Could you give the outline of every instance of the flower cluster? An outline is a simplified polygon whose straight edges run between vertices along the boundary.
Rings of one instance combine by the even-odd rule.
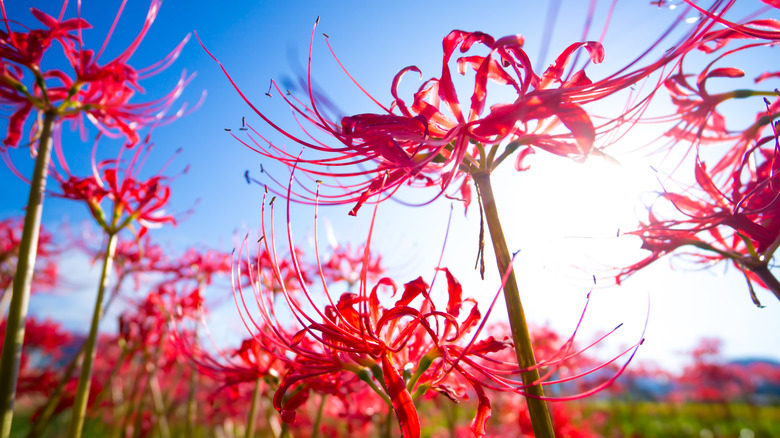
[[[143,89],[139,82],[160,72],[176,60],[188,38],[183,39],[164,59],[148,67],[137,70],[129,62],[158,14],[162,0],[152,0],[141,31],[126,48],[113,59],[107,61],[101,58],[114,29],[106,37],[98,52],[86,48],[82,37],[83,31],[91,28],[90,24],[81,17],[62,19],[68,2],[64,2],[60,16],[56,18],[33,7],[31,12],[43,28],[16,31],[11,29],[11,20],[4,18],[5,30],[0,29],[0,101],[4,107],[11,109],[7,133],[3,141],[4,147],[16,147],[21,140],[26,122],[32,112],[51,113],[62,120],[70,120],[82,127],[86,118],[102,133],[112,137],[125,137],[129,146],[140,141],[139,130],[144,127],[156,125],[179,117],[185,108],[172,115],[165,115],[192,77],[183,74],[177,85],[166,95],[150,102],[135,103],[130,100]],[[42,65],[44,55],[50,52],[56,43],[72,71],[67,72],[59,68],[45,69]],[[40,127],[36,124],[29,133],[31,138],[37,138]],[[119,9],[115,21],[119,19],[123,8]]]
[[[324,297],[319,299],[306,280],[298,258],[300,254],[289,235],[289,251],[296,277],[291,283],[297,287],[294,295],[288,287],[290,280],[282,277],[273,232],[264,229],[258,245],[258,254],[272,254],[269,266],[258,257],[257,268],[273,272],[284,299],[285,313],[289,312],[295,324],[291,326],[279,318],[278,291],[254,279],[255,272],[248,272],[254,304],[250,306],[247,300],[241,267],[247,264],[238,263],[234,279],[234,292],[243,323],[251,333],[253,344],[265,346],[263,353],[271,357],[249,366],[257,374],[244,372],[242,379],[256,379],[269,374],[269,363],[281,367],[281,377],[273,397],[273,404],[285,422],[295,422],[297,408],[307,401],[311,393],[338,394],[340,390],[356,391],[366,385],[395,412],[403,437],[420,437],[421,423],[414,401],[433,393],[455,401],[475,393],[479,404],[470,428],[475,436],[484,436],[492,408],[488,390],[530,395],[528,386],[518,377],[522,371],[511,353],[513,344],[507,328],[490,327],[488,336],[481,335],[498,293],[483,316],[475,299],[463,297],[463,288],[447,268],[440,268],[431,283],[442,273],[446,280],[447,299],[444,305],[436,303],[432,296],[432,287],[421,277],[399,286],[389,277],[378,278],[371,288],[366,276],[372,265],[369,247],[364,246],[360,279],[355,292],[345,292],[337,296],[331,294],[328,282],[342,280],[341,273],[329,279],[321,265],[317,268]],[[617,358],[595,365],[577,360],[588,347],[576,349],[573,335],[557,349],[551,349],[537,367],[544,370],[539,382],[545,385],[567,382],[588,375],[613,363]],[[550,400],[575,399],[598,391],[610,385],[625,368],[615,368],[614,375],[576,394],[546,397]],[[213,367],[198,348],[188,345],[185,349],[203,367],[213,371]],[[245,368],[227,365],[219,367],[228,381],[236,381],[233,373]],[[239,260],[249,250],[246,241],[239,251]],[[636,351],[637,344],[619,356]],[[400,297],[393,302],[382,292],[389,292],[390,298]],[[255,309],[261,316],[253,316]]]
[[[714,94],[708,91],[709,80],[724,78],[738,81],[747,74],[740,68],[719,65],[739,53],[775,45],[780,39],[780,21],[767,19],[736,23],[716,17],[725,28],[706,33],[697,44],[698,51],[714,58],[699,74],[684,73],[682,61],[677,73],[666,81],[666,88],[678,111],[670,117],[676,124],[665,134],[669,139],[668,147],[694,149],[693,184],[667,182],[657,201],[650,207],[648,216],[640,228],[630,233],[642,237],[643,247],[651,252],[646,258],[622,270],[618,280],[637,271],[663,256],[675,252],[683,252],[699,263],[709,266],[721,261],[732,262],[746,276],[752,301],[761,306],[753,284],[766,289],[780,299],[780,284],[771,271],[773,255],[780,244],[780,201],[778,197],[780,162],[780,147],[777,122],[780,98],[776,89],[755,89],[739,88]],[[729,128],[718,107],[736,99],[744,99],[752,104],[756,114],[751,123],[740,129]],[[758,74],[753,81],[757,85],[778,75],[771,71]]]

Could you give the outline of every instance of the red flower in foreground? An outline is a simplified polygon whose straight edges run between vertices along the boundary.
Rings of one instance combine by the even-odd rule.
[[[250,280],[254,305],[248,307],[241,271],[234,275],[235,296],[242,320],[256,341],[262,344],[283,366],[284,374],[274,397],[274,406],[286,422],[294,422],[296,409],[305,402],[311,390],[332,394],[340,387],[368,386],[394,410],[404,437],[420,437],[421,423],[413,402],[431,391],[454,400],[476,393],[478,406],[471,428],[475,436],[484,436],[491,413],[490,391],[506,391],[527,396],[513,352],[511,338],[495,336],[480,337],[488,315],[482,315],[475,300],[463,297],[462,287],[447,269],[440,269],[447,282],[447,303],[438,306],[431,297],[431,286],[421,277],[407,283],[400,289],[391,278],[380,278],[370,290],[367,279],[370,257],[369,249],[365,249],[357,293],[346,292],[338,296],[332,295],[321,266],[319,272],[324,296],[321,300],[305,280],[290,234],[287,241],[301,292],[293,296],[281,276],[273,233],[266,234],[265,223],[257,254],[271,254],[271,268],[277,277],[282,296],[257,281]],[[604,368],[615,360],[565,375],[561,372],[587,349],[574,349],[572,336],[538,366],[544,370],[541,379],[543,385],[567,382]],[[623,370],[623,366],[611,377],[575,395],[554,397],[549,400],[564,400],[583,397],[609,386]],[[277,317],[281,297],[293,318],[294,326],[283,324]],[[382,291],[389,291],[391,297],[401,296],[389,305]],[[239,251],[239,260],[247,249],[246,242]],[[253,309],[259,309],[260,317],[252,316]],[[489,314],[499,293],[489,305]],[[635,351],[636,345],[625,352]]]
[[[614,74],[594,82],[586,75],[583,66],[573,65],[579,49],[586,49],[591,63],[601,62],[605,52],[599,41],[576,42],[567,47],[541,75],[534,72],[528,56],[523,50],[524,38],[518,35],[496,38],[481,32],[452,31],[443,41],[442,75],[425,80],[408,103],[398,96],[400,79],[407,73],[421,71],[415,66],[405,67],[394,78],[391,89],[394,100],[387,107],[368,95],[381,109],[381,113],[352,115],[336,121],[327,119],[320,107],[326,103],[316,97],[309,81],[307,99],[299,100],[282,93],[272,80],[272,85],[292,109],[303,135],[298,136],[272,121],[244,95],[228,75],[234,87],[255,112],[276,131],[309,150],[297,156],[273,144],[250,126],[248,140],[238,140],[265,156],[302,170],[315,179],[332,177],[336,180],[323,182],[329,191],[320,198],[325,203],[357,203],[350,213],[354,215],[369,197],[382,192],[380,200],[389,197],[404,184],[439,187],[439,197],[454,184],[467,204],[471,195],[467,174],[488,173],[520,148],[517,167],[523,169],[522,157],[537,148],[581,160],[591,154],[600,153],[593,145],[598,136],[618,127],[644,107],[645,100],[623,113],[607,117],[607,122],[595,127],[583,105],[599,100],[635,84],[691,49],[713,23],[703,20],[675,47],[647,66],[634,68],[641,56]],[[468,105],[458,98],[450,64],[454,61],[460,74],[473,70],[473,91]],[[510,97],[503,102],[489,102],[487,89],[502,86]],[[313,202],[313,190],[306,188],[296,196],[300,201]],[[452,60],[456,50],[468,54]],[[660,39],[652,43],[646,54],[661,43]],[[338,145],[328,145],[335,139]]]
[[[188,37],[163,59],[149,67],[137,69],[129,65],[129,60],[140,44],[159,11],[161,0],[152,0],[142,29],[125,50],[106,63],[100,58],[112,35],[113,26],[98,53],[84,48],[82,33],[92,27],[82,18],[63,19],[68,4],[66,0],[58,18],[32,7],[32,13],[44,28],[11,31],[12,21],[5,16],[4,2],[0,0],[6,30],[0,30],[0,103],[11,110],[8,130],[3,142],[6,147],[18,146],[27,119],[33,110],[43,113],[53,113],[62,120],[70,119],[82,126],[85,117],[104,134],[112,137],[125,136],[129,145],[139,142],[138,130],[146,126],[156,125],[181,116],[184,108],[172,115],[165,115],[192,77],[184,74],[173,90],[163,97],[146,103],[130,103],[135,94],[144,90],[138,82],[162,71],[178,57]],[[41,64],[43,55],[51,50],[56,41],[73,72],[67,73],[59,68],[47,69]],[[36,137],[37,123],[30,132],[30,137]],[[119,20],[125,4],[118,11],[115,22]]]

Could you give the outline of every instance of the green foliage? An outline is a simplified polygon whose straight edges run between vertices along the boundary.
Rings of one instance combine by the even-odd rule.
[[[657,438],[666,437],[755,438],[768,438],[780,436],[780,406],[762,406],[739,403],[673,403],[601,401],[599,402],[586,402],[579,404],[586,418],[600,418],[599,433],[606,437],[630,437]]]

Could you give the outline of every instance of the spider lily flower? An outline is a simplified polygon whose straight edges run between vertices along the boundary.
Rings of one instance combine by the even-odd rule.
[[[408,67],[399,72],[394,79],[391,91],[395,99],[389,109],[380,105],[387,114],[361,114],[343,118],[339,123],[325,120],[312,97],[310,106],[284,97],[302,118],[343,144],[338,147],[330,147],[314,138],[298,138],[287,132],[282,132],[295,141],[314,150],[332,153],[332,157],[312,160],[287,154],[272,145],[265,146],[251,138],[245,144],[260,153],[301,169],[313,176],[368,177],[369,181],[351,185],[339,185],[344,191],[343,195],[321,196],[324,202],[358,202],[350,213],[354,215],[365,200],[379,191],[394,192],[404,183],[441,187],[442,193],[469,166],[477,166],[480,158],[472,143],[479,142],[494,145],[517,141],[510,149],[517,149],[520,144],[534,144],[563,155],[585,156],[590,152],[595,134],[592,124],[582,108],[552,84],[558,83],[563,88],[581,86],[590,82],[582,70],[564,78],[564,68],[577,48],[584,47],[595,63],[603,60],[603,50],[598,42],[577,43],[569,47],[541,77],[534,73],[527,55],[522,51],[523,37],[514,36],[497,39],[480,32],[453,31],[444,40],[443,76],[427,80],[414,95],[414,104],[408,105],[399,97],[397,88],[402,77],[409,72],[420,72],[416,66]],[[488,56],[464,56],[456,61],[462,74],[470,65],[476,72],[472,105],[466,118],[457,97],[449,65],[452,55],[459,46],[463,53],[478,43],[489,48]],[[483,117],[487,99],[488,82],[509,86],[517,97],[515,103],[495,106]],[[326,172],[317,169],[325,165],[333,168],[356,165],[374,160],[376,168],[364,171]],[[560,122],[571,130],[569,134],[549,133]],[[261,117],[275,127],[257,108],[253,107]],[[528,125],[532,122],[539,128],[534,130]],[[577,138],[568,143],[561,138]]]
[[[776,91],[772,89],[739,88],[715,93],[709,91],[709,83],[713,78],[719,83],[714,86],[723,89],[720,84],[731,82],[745,86],[739,80],[747,75],[743,69],[730,66],[717,66],[735,55],[773,45],[780,40],[780,22],[773,20],[756,20],[749,23],[760,28],[773,29],[776,35],[756,35],[740,32],[731,28],[737,24],[720,19],[721,23],[730,28],[711,31],[703,35],[697,46],[698,50],[689,52],[682,56],[675,73],[664,82],[666,90],[676,108],[675,113],[658,121],[675,121],[674,125],[665,135],[670,138],[665,148],[673,148],[684,142],[695,146],[733,142],[723,159],[711,169],[717,173],[729,168],[738,167],[743,155],[771,129],[770,122],[777,117],[778,107],[777,98],[766,104],[766,110],[758,114],[753,124],[744,129],[727,129],[726,119],[718,108],[726,103],[738,99],[747,99],[755,97],[776,98]],[[684,67],[689,56],[701,51],[712,58],[701,71],[694,74],[686,73]],[[753,82],[758,83],[778,75],[773,72],[762,72]],[[723,78],[734,80],[727,82]]]
[[[739,92],[720,93],[716,95],[712,95],[706,91],[706,82],[710,79],[716,77],[727,77],[736,78],[744,76],[744,71],[736,68],[721,68],[713,69],[707,68],[697,76],[695,88],[688,81],[689,76],[681,73],[675,75],[666,80],[665,84],[673,103],[677,108],[676,112],[681,121],[666,134],[673,138],[675,142],[682,140],[690,142],[715,142],[733,138],[727,131],[725,117],[717,110],[717,106],[729,99],[739,97]]]
[[[4,302],[10,294],[6,295],[13,282],[19,248],[22,236],[22,220],[13,218],[0,220],[0,297]],[[48,289],[56,285],[58,274],[57,262],[52,258],[59,253],[58,249],[54,246],[52,234],[46,229],[42,228],[40,237],[37,246],[37,254],[46,260],[44,265],[36,267],[33,292],[43,288]],[[0,309],[5,309],[4,304]]]
[[[138,143],[140,139],[138,131],[144,127],[158,125],[175,119],[186,113],[186,105],[172,114],[168,115],[173,104],[194,76],[183,73],[177,85],[166,96],[144,103],[134,103],[130,100],[138,93],[145,92],[138,82],[160,72],[174,62],[181,52],[189,35],[164,58],[147,68],[136,69],[128,63],[158,14],[162,0],[152,0],[141,31],[125,49],[113,59],[108,61],[101,59],[114,31],[112,27],[98,52],[84,48],[83,31],[91,28],[88,22],[80,17],[80,2],[78,2],[79,18],[63,19],[68,5],[66,0],[57,18],[35,8],[31,12],[44,28],[11,31],[12,21],[5,16],[4,4],[0,0],[0,8],[3,12],[4,30],[0,28],[0,103],[11,109],[7,134],[3,142],[4,147],[16,147],[21,139],[25,124],[31,112],[52,113],[61,121],[71,120],[83,129],[86,118],[103,134],[112,137],[125,137],[129,146]],[[60,68],[47,69],[42,65],[43,55],[51,50],[56,41],[72,71],[68,73]],[[124,1],[115,18],[114,25],[121,18]],[[39,128],[36,123],[30,134],[33,138]],[[29,73],[31,78],[24,77]]]
[[[61,169],[52,169],[52,175],[61,185],[61,192],[54,195],[64,198],[85,202],[96,223],[109,234],[116,234],[121,230],[136,223],[141,227],[136,233],[138,238],[143,237],[148,228],[156,228],[165,223],[176,223],[173,216],[164,212],[170,195],[169,182],[175,178],[166,177],[160,174],[155,175],[146,180],[139,179],[139,173],[152,145],[137,148],[131,152],[131,157],[126,162],[123,157],[125,148],[121,149],[118,158],[95,162],[95,154],[97,146],[97,140],[93,149],[93,175],[86,177],[73,176],[63,156],[59,156]]]
[[[365,245],[361,245],[353,250],[349,244],[342,246],[338,246],[331,251],[326,262],[321,265],[324,277],[331,282],[335,282],[344,281],[348,286],[348,290],[350,290],[359,283],[365,251]],[[374,281],[378,279],[385,270],[381,265],[381,256],[377,255],[376,257],[369,261],[366,271],[369,280]]]
[[[439,188],[437,196],[442,196],[452,186],[468,204],[470,191],[468,174],[487,173],[517,151],[520,160],[532,147],[580,160],[601,151],[593,145],[597,138],[618,127],[643,109],[644,101],[622,114],[607,118],[608,122],[595,125],[585,105],[605,98],[646,78],[688,51],[712,27],[712,21],[703,20],[672,49],[645,66],[637,66],[664,38],[657,40],[640,56],[612,75],[593,81],[575,61],[580,49],[585,50],[591,63],[602,62],[605,50],[599,41],[576,42],[567,47],[543,73],[535,72],[523,48],[524,38],[518,35],[496,38],[485,33],[455,30],[443,38],[442,75],[425,80],[408,103],[398,95],[400,80],[408,73],[421,73],[416,66],[406,67],[396,74],[391,84],[392,102],[386,106],[367,94],[380,110],[376,113],[358,114],[331,121],[321,109],[326,103],[312,90],[310,61],[308,73],[308,96],[302,99],[286,94],[272,80],[272,87],[290,106],[303,133],[299,135],[285,129],[269,118],[243,94],[223,65],[219,65],[240,95],[271,128],[310,151],[300,156],[290,154],[267,139],[257,130],[248,125],[248,139],[237,139],[262,155],[302,170],[313,179],[334,178],[323,183],[330,191],[322,194],[320,201],[326,203],[355,203],[352,215],[374,194],[383,193],[379,200],[392,196],[403,184]],[[461,75],[473,69],[473,90],[470,101],[461,101],[457,94],[451,63]],[[500,102],[488,100],[487,90],[495,86],[505,88],[512,97]],[[313,202],[313,189],[306,188],[296,195],[298,201]],[[453,59],[457,50],[466,55]],[[722,13],[717,4],[711,11]]]
[[[210,249],[205,249],[189,248],[185,253],[179,256],[174,260],[170,260],[166,265],[161,266],[161,270],[171,273],[174,276],[168,281],[175,282],[182,280],[191,280],[198,284],[200,288],[211,284],[215,276],[222,274],[228,274],[231,270],[231,263],[230,254]]]
[[[133,277],[134,288],[137,292],[141,288],[142,275],[154,273],[164,270],[164,266],[167,259],[160,245],[152,242],[148,233],[139,239],[135,239],[119,238],[114,256],[114,262],[113,267],[118,279],[117,284],[121,283],[123,279],[129,275]],[[96,260],[103,254],[96,254],[95,258]]]
[[[367,385],[394,410],[403,436],[420,437],[421,423],[413,401],[432,390],[454,400],[466,396],[462,388],[469,387],[477,395],[478,407],[472,425],[474,436],[484,436],[491,411],[489,391],[508,391],[526,395],[528,386],[518,377],[523,371],[514,360],[511,338],[479,337],[500,292],[496,293],[486,315],[482,315],[475,300],[463,297],[462,286],[446,268],[440,268],[447,281],[447,302],[440,305],[431,298],[431,286],[421,277],[398,287],[391,278],[380,278],[370,290],[366,273],[371,259],[368,242],[364,250],[361,278],[357,293],[345,292],[338,296],[332,295],[320,262],[318,268],[324,296],[321,300],[304,279],[289,229],[289,202],[288,198],[288,244],[301,292],[295,295],[290,293],[280,275],[274,235],[263,222],[263,237],[258,243],[258,253],[272,254],[272,269],[281,287],[287,312],[291,314],[294,326],[283,324],[278,317],[280,304],[274,298],[274,291],[263,287],[259,281],[251,281],[254,304],[248,305],[241,272],[234,273],[234,294],[242,321],[255,339],[268,347],[285,369],[273,401],[283,420],[289,422],[295,421],[295,409],[304,403],[313,387]],[[544,385],[573,380],[608,366],[614,359],[587,371],[553,380],[555,373],[590,347],[575,350],[572,336],[559,350],[538,365],[546,370],[541,379]],[[548,398],[553,401],[583,397],[609,386],[626,367],[619,368],[611,378],[576,395]],[[248,250],[246,240],[237,253],[240,260]],[[623,353],[636,352],[637,344]],[[260,317],[252,315],[255,308],[259,310]]]
[[[282,288],[277,282],[277,277],[281,278],[287,290],[293,292],[299,290],[298,285],[298,274],[289,257],[278,258],[276,265],[272,260],[273,255],[263,251],[256,258],[254,263],[247,259],[243,259],[237,262],[241,264],[238,270],[240,272],[242,284],[246,287],[251,287],[251,283],[260,283],[263,287],[281,294]],[[303,266],[305,262],[301,261],[302,269],[299,271],[303,278],[304,283],[308,284],[312,284],[310,277],[311,268]],[[297,250],[296,254],[296,258],[300,260],[305,254],[300,250]],[[276,269],[275,273],[271,268],[272,266]]]
[[[277,382],[281,371],[279,366],[278,353],[271,353],[255,337],[243,340],[240,347],[227,352],[217,349],[215,354],[191,341],[191,334],[181,330],[176,322],[175,329],[171,331],[171,339],[199,373],[220,384],[222,389],[243,383],[250,383],[267,378]],[[178,321],[179,316],[173,320]]]
[[[651,206],[648,222],[632,233],[642,238],[644,248],[652,252],[644,259],[622,271],[618,279],[629,275],[667,254],[677,251],[680,247],[693,247],[698,249],[693,255],[699,262],[710,265],[720,261],[730,261],[745,274],[753,303],[761,305],[751,285],[755,283],[771,292],[780,300],[780,284],[770,270],[770,263],[780,243],[780,203],[777,189],[780,184],[780,154],[775,135],[765,139],[744,155],[737,168],[729,173],[714,174],[708,171],[706,164],[700,158],[695,165],[695,176],[697,187],[682,192],[668,191],[661,193],[660,199],[667,201],[682,218],[660,219],[660,214],[653,211],[661,206]]]

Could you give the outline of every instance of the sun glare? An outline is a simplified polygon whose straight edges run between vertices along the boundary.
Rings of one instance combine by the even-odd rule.
[[[608,266],[616,266],[641,257],[640,240],[623,234],[636,228],[642,207],[640,200],[642,194],[657,189],[657,182],[653,171],[648,164],[610,160],[593,156],[584,163],[538,154],[528,171],[520,175],[501,172],[496,175],[501,197],[507,199],[503,205],[509,206],[504,223],[523,223],[523,227],[510,227],[523,251],[533,252],[548,267],[555,266],[563,269],[575,267],[587,278]]]

